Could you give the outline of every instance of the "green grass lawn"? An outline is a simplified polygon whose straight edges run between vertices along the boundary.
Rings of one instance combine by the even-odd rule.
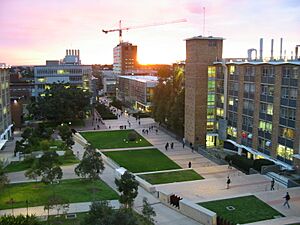
[[[34,183],[9,184],[0,194],[0,209],[7,209],[11,208],[10,200],[12,197],[14,202],[13,207],[15,208],[26,207],[26,200],[30,201],[29,202],[29,207],[43,205],[47,202],[48,198],[54,194],[65,197],[70,203],[79,202],[86,202],[94,200],[109,200],[118,199],[118,194],[102,181],[100,180],[96,182],[87,181],[80,179],[71,179],[69,180],[63,180],[58,184],[46,185],[40,182]]]
[[[138,175],[142,178],[152,184],[162,184],[169,183],[187,181],[198,180],[205,179],[193,170],[181,170],[183,171],[164,172],[149,174]]]
[[[4,170],[6,173],[23,171],[29,169],[33,163],[33,159],[27,159],[27,160],[16,162],[11,162]],[[70,165],[74,164],[79,163],[79,160],[74,156],[70,156],[64,157],[66,156],[59,156],[59,160],[62,166],[66,165]]]
[[[151,144],[140,135],[133,130],[118,130],[114,131],[110,131],[92,132],[82,132],[80,133],[93,147],[101,149],[125,148],[136,147],[140,147],[151,146]],[[137,136],[137,141],[127,141],[128,135],[131,132],[135,132]]]
[[[125,168],[134,173],[141,172],[159,171],[163,170],[178,169],[182,169],[178,165],[157,149],[144,149],[142,150],[130,150],[112,151],[108,151],[102,152],[107,156],[111,158],[121,166]]]
[[[217,215],[222,217],[236,224],[252,223],[258,221],[272,219],[276,216],[284,216],[262,201],[255,197],[256,196],[250,195],[252,196],[247,196],[228,199],[213,201],[209,202],[197,203],[200,205],[217,213]],[[233,206],[236,210],[229,210],[225,208],[228,206]]]

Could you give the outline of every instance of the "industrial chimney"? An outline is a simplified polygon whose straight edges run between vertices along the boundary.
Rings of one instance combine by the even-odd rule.
[[[271,39],[271,55],[270,60],[273,60],[274,58],[273,52],[274,44],[274,39]]]
[[[259,57],[262,62],[263,60],[263,38],[260,38],[260,56]]]
[[[283,38],[280,38],[280,60],[284,59],[282,57],[282,52],[283,42]]]

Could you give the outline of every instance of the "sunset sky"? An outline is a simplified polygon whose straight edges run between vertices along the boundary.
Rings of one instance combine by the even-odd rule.
[[[224,47],[224,57],[246,57],[248,48],[259,48],[259,38],[264,37],[265,56],[269,55],[271,38],[275,38],[275,56],[279,55],[279,38],[284,37],[283,49],[287,49],[287,55],[290,56],[296,44],[300,44],[300,0],[294,0],[157,0],[24,0],[0,0],[0,61],[13,65],[30,65],[44,64],[46,60],[63,58],[65,54],[65,49],[80,49],[82,64],[96,64],[113,63],[112,48],[118,44],[118,32],[105,34],[100,30],[117,28],[120,18],[125,27],[152,23],[169,21],[186,18],[188,22],[146,28],[132,29],[123,33],[123,40],[138,45],[138,59],[140,63],[169,63],[185,59],[185,39],[193,36],[202,35],[203,25],[203,7],[206,8],[206,35],[221,36],[225,38]]]

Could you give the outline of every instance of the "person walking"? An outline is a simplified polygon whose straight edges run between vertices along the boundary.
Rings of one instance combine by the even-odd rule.
[[[274,189],[275,181],[275,180],[276,179],[272,178],[271,183],[271,189],[269,190],[276,190]]]
[[[190,161],[188,164],[188,168],[191,168],[192,167],[192,163]]]
[[[227,189],[229,189],[229,188],[231,181],[228,175],[227,179],[227,183],[226,181],[227,185]]]
[[[287,192],[285,196],[283,197],[285,200],[285,201],[283,205],[284,207],[286,204],[289,209],[290,207],[289,203],[290,197],[290,196],[288,192]]]
[[[184,149],[186,142],[185,138],[182,139],[183,147]]]
[[[167,152],[169,145],[168,141],[165,146],[165,149]]]
[[[175,148],[174,147],[174,145],[173,141],[170,145],[171,149]]]

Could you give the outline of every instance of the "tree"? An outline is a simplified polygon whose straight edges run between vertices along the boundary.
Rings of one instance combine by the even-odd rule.
[[[133,204],[134,199],[137,197],[138,193],[138,187],[139,183],[138,182],[132,174],[126,171],[125,172],[121,177],[121,179],[115,179],[115,184],[117,185],[119,193],[120,191],[121,193],[121,194],[119,198],[120,203],[124,204],[124,207],[127,208],[131,208]]]
[[[143,206],[142,213],[146,221],[149,222],[154,223],[154,221],[153,217],[157,216],[156,215],[156,214],[153,208],[149,203],[146,197],[144,197],[143,200]]]
[[[83,158],[77,166],[76,165],[75,171],[76,175],[81,177],[90,179],[95,180],[99,178],[99,173],[100,175],[103,171],[105,167],[100,153],[95,150],[91,145],[87,145],[85,148],[85,152],[84,153]]]
[[[183,137],[184,127],[184,102],[185,98],[184,81],[184,72],[182,67],[178,66],[174,67],[173,71],[166,72],[162,75],[159,74],[160,79],[158,85],[155,87],[152,105],[153,116],[156,121],[167,126],[170,130]]]
[[[68,147],[71,147],[75,142],[73,140],[72,132],[70,128],[67,124],[63,124],[58,126],[59,135],[60,135],[62,139]]]
[[[0,192],[9,182],[9,180],[7,176],[4,171],[4,166],[2,161],[0,161]]]
[[[4,215],[0,217],[0,224],[7,225],[41,225],[43,224],[39,221],[38,220],[36,216],[32,215],[28,216],[20,215],[16,216],[10,215]]]
[[[88,214],[85,218],[82,224],[83,225],[104,225],[108,224],[113,225],[113,219],[114,211],[112,207],[110,206],[109,206],[107,201],[102,201],[98,202],[93,202],[91,206],[90,205],[90,210]]]
[[[55,209],[57,211],[57,215],[59,215],[59,213],[62,209],[64,215],[65,214],[66,214],[69,208],[69,200],[61,196],[56,195],[54,194],[49,197],[44,207],[44,210],[47,210],[48,217],[49,219],[49,212],[51,209]]]
[[[106,201],[102,201],[98,202],[93,202],[91,206],[90,207],[90,211],[81,224],[84,225],[145,225],[133,211],[133,210],[123,208],[119,209],[114,209],[110,206],[108,204]]]
[[[34,164],[32,168],[29,169],[26,173],[27,177],[31,176],[34,177],[38,176],[42,176],[42,180],[41,181],[47,184],[52,183],[56,181],[61,179],[63,174],[59,164],[58,154],[55,152],[46,152],[42,155],[43,156],[36,161],[38,162]]]
[[[45,96],[43,97],[39,97],[36,102],[32,104],[28,107],[29,113],[40,119],[45,119],[56,122],[60,123],[67,122],[71,120],[79,119],[83,119],[86,113],[89,109],[90,101],[90,96],[89,92],[83,90],[75,87],[73,87],[66,83],[56,83],[51,85],[51,88],[44,92]]]

